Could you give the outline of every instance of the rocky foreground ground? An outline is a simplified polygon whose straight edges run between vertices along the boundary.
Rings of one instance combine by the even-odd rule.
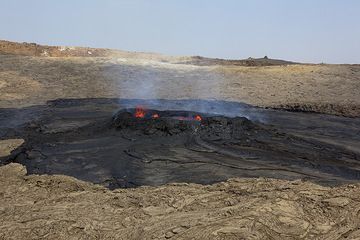
[[[120,189],[112,191],[102,187],[64,176],[31,175],[27,177],[25,168],[18,164],[10,164],[0,168],[0,239],[346,239],[358,239],[360,235],[360,184],[348,185],[336,188],[324,187],[307,182],[263,179],[231,179],[222,183],[211,185],[181,184],[170,184],[159,187],[142,187],[134,189]]]

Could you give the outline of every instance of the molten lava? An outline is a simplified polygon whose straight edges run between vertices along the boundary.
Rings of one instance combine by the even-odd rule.
[[[197,115],[193,118],[198,121],[202,121],[202,117],[199,115]]]
[[[142,106],[137,106],[135,109],[134,113],[134,117],[144,119],[142,118],[151,119],[159,119],[160,117],[160,113],[152,110],[148,110]],[[183,121],[197,121],[201,122],[203,120],[201,116],[199,115],[192,115],[184,116],[180,114],[176,116],[170,116],[171,118],[176,119]]]
[[[136,106],[135,113],[136,114],[134,114],[136,118],[144,118],[146,114],[146,110],[142,107],[138,106],[137,108]]]

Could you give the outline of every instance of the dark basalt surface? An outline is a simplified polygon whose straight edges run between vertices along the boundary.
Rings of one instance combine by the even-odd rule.
[[[359,153],[356,147],[358,143],[358,119],[350,119],[321,115],[275,111],[268,111],[230,103],[221,103],[218,109],[215,101],[207,108],[203,105],[200,109],[207,112],[195,112],[189,106],[196,106],[197,102],[181,101],[170,101],[162,100],[141,102],[155,108],[148,110],[145,118],[135,118],[133,108],[140,101],[130,100],[120,106],[119,101],[88,99],[86,100],[62,100],[51,102],[46,106],[40,106],[19,110],[0,110],[1,138],[22,137],[27,141],[9,157],[1,160],[3,164],[10,161],[19,162],[26,166],[29,174],[65,174],[84,180],[102,184],[110,188],[133,187],[144,185],[157,185],[173,182],[192,182],[205,184],[225,180],[232,177],[267,177],[287,179],[307,179],[324,184],[335,184],[360,181]],[[224,109],[232,114],[225,117],[219,110]],[[154,113],[158,114],[160,118],[151,118]],[[236,112],[248,117],[234,116]],[[201,121],[194,120],[197,115],[201,116]],[[342,129],[349,128],[353,130],[346,131]],[[262,122],[257,119],[267,119]],[[189,111],[184,110],[187,106]]]
[[[141,134],[150,135],[171,136],[181,134],[185,134],[193,136],[201,136],[201,138],[213,141],[236,139],[240,139],[249,134],[250,131],[257,131],[261,129],[260,127],[244,117],[227,118],[227,117],[201,113],[185,111],[168,111],[146,110],[146,115],[144,118],[134,117],[135,109],[124,109],[115,114],[113,118],[112,126],[119,130],[125,130],[130,129],[133,131],[137,131]],[[158,118],[151,118],[153,114],[157,114]],[[200,116],[201,121],[195,119],[196,116]]]
[[[125,129],[140,130],[143,134],[150,135],[154,134],[163,135],[173,135],[183,133],[183,132],[194,131],[200,127],[201,123],[193,118],[199,113],[180,111],[166,111],[146,110],[146,115],[142,118],[134,117],[135,109],[125,109],[120,111],[113,117],[113,126],[119,129]],[[160,117],[156,118],[151,117],[156,114]]]

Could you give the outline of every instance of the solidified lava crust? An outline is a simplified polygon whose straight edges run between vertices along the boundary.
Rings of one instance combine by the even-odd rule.
[[[180,111],[167,111],[147,110],[146,115],[140,119],[134,115],[135,109],[125,109],[119,111],[114,115],[112,125],[118,129],[126,129],[139,130],[146,134],[152,134],[159,133],[167,135],[173,135],[191,131],[199,134],[203,133],[220,135],[218,134],[229,135],[224,138],[229,138],[233,137],[237,138],[245,130],[255,129],[257,126],[245,117],[228,118],[221,116],[208,115],[203,113]],[[196,116],[200,116],[201,120],[197,120]],[[156,114],[157,118],[151,118]]]

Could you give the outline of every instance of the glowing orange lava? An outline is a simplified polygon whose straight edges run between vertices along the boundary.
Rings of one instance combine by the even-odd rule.
[[[198,121],[202,121],[202,117],[199,115],[197,115],[193,118]]]
[[[152,118],[155,119],[160,117],[159,114],[156,113],[152,115]]]
[[[142,107],[138,106],[137,108],[136,106],[135,113],[135,117],[138,118],[144,118],[146,113],[145,109]]]

